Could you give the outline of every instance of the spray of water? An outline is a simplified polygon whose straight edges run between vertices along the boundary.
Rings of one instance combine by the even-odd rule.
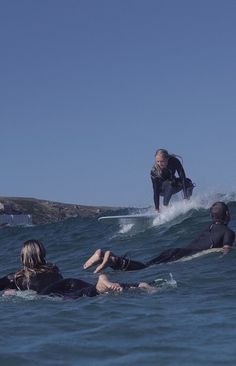
[[[134,219],[132,222],[126,223],[121,223],[120,226],[119,234],[137,234],[137,232],[144,231],[151,227],[156,227],[165,224],[174,220],[181,217],[181,221],[185,219],[188,214],[193,210],[197,210],[204,209],[208,210],[215,201],[223,201],[227,203],[230,201],[236,201],[236,194],[234,193],[221,194],[212,192],[207,192],[207,193],[194,196],[189,200],[179,200],[174,201],[167,207],[162,206],[159,214],[152,208],[144,209],[132,210],[131,214],[136,214],[138,217],[141,213],[144,217],[144,220],[141,226],[141,222]]]

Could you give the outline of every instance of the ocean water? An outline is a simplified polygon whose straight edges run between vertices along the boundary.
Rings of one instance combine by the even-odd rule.
[[[0,297],[0,322],[1,326],[0,341],[0,365],[49,365],[94,365],[98,366],[123,365],[195,365],[235,365],[236,361],[236,280],[236,253],[233,249],[228,255],[223,257],[220,253],[212,253],[176,263],[156,265],[140,271],[127,272],[104,270],[111,280],[126,282],[150,281],[157,279],[155,291],[151,293],[139,290],[131,290],[120,293],[110,293],[91,298],[84,297],[77,300],[66,300],[38,296],[32,292],[23,292],[11,297]],[[225,200],[229,205],[232,218],[229,226],[236,231],[236,194],[227,195],[212,195],[197,197],[186,204],[178,201],[151,222],[122,225],[106,225],[93,218],[74,218],[60,223],[31,227],[9,227],[0,230],[1,253],[1,277],[19,268],[19,254],[23,241],[33,238],[41,240],[46,246],[48,260],[57,264],[65,277],[77,277],[95,284],[99,275],[93,274],[93,269],[83,270],[82,264],[97,248],[110,249],[119,255],[127,254],[134,259],[144,261],[158,255],[162,250],[187,245],[209,222],[209,207],[215,200]],[[126,209],[119,214],[139,213],[139,210]],[[152,209],[145,209],[146,214],[151,213]]]

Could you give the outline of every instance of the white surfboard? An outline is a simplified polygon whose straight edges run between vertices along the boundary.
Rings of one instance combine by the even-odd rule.
[[[158,214],[154,213],[156,214],[135,214],[127,215],[107,216],[103,216],[98,218],[98,221],[105,223],[110,223],[108,224],[115,223],[113,224],[118,223],[126,224],[138,222],[142,222],[154,220],[158,215]]]

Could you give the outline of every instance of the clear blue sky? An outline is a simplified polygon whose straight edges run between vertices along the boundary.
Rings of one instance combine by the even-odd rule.
[[[86,0],[10,0],[0,0],[0,45],[1,49],[0,66],[1,73],[0,92],[0,103],[1,139],[0,143],[1,165],[0,196],[25,196],[81,204],[143,206],[152,204],[152,190],[149,175],[156,148],[164,148],[183,157],[185,170],[197,185],[197,192],[216,190],[223,192],[234,191],[236,179],[236,150],[235,146],[236,130],[236,1],[232,0]]]

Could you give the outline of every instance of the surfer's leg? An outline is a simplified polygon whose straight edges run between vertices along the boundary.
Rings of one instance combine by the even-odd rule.
[[[115,292],[121,292],[124,290],[131,289],[135,289],[136,288],[150,292],[156,291],[156,287],[146,282],[142,282],[134,284],[120,283],[114,283],[110,281],[109,280],[106,275],[100,275],[96,287],[98,294],[102,294],[102,293],[110,291]]]
[[[128,271],[137,270],[146,268],[145,264],[141,262],[131,260],[128,258],[124,256],[124,257],[117,256],[113,253],[109,251],[106,251],[104,255],[102,263],[98,266],[94,272],[95,273],[97,273],[104,269],[108,267],[110,267],[115,270],[119,270]]]
[[[115,283],[108,280],[107,276],[103,274],[104,275],[100,275],[98,281],[96,285],[96,289],[99,294],[101,294],[105,292],[112,291],[116,292],[120,292],[124,289],[123,288],[119,283]]]
[[[139,288],[144,290],[153,291],[154,287],[145,282],[134,284],[123,284],[112,282],[108,279],[106,275],[103,274],[99,276],[96,286],[76,278],[69,278],[60,280],[55,283],[50,285],[40,292],[41,295],[58,296],[62,297],[66,299],[76,299],[80,297],[86,296],[91,297],[102,294],[108,292],[121,292],[126,289]],[[6,293],[6,295],[13,294],[11,293]]]
[[[168,249],[164,251],[158,256],[154,258],[146,263],[146,266],[150,266],[156,264],[168,262],[173,261],[178,259],[180,253],[179,252],[183,249],[179,248],[174,248],[176,249]]]
[[[166,180],[166,181],[163,182],[162,187],[163,203],[164,206],[168,206],[168,205],[173,194],[177,192],[173,186],[171,181]]]
[[[182,183],[178,180],[176,178],[176,183],[166,180],[168,181],[163,182],[162,186],[163,204],[164,206],[168,206],[169,203],[172,196],[173,195],[179,192],[183,189],[183,187]]]
[[[110,266],[112,266],[113,262],[113,258],[115,258],[115,257],[112,252],[108,251],[106,251],[103,257],[102,263],[95,269],[94,273],[97,273],[106,268]]]
[[[110,251],[103,252],[101,249],[99,249],[95,251],[95,252],[85,263],[83,267],[85,269],[86,269],[98,263],[100,263],[96,269],[95,269],[94,273],[97,273],[110,266],[112,268],[116,270],[121,270],[124,265],[124,264],[121,257],[115,255]]]
[[[191,199],[190,198],[192,195],[194,186],[196,186],[192,183],[191,179],[187,178],[186,177],[185,183],[186,189],[186,193],[187,199]]]
[[[98,293],[95,285],[92,284],[79,279],[73,278],[66,278],[51,284],[42,290],[40,293],[42,295],[57,296],[62,297],[65,299],[76,299],[80,297],[85,296],[92,297],[98,295]]]
[[[128,271],[139,270],[143,269],[147,267],[146,264],[145,264],[141,262],[132,260],[124,257],[125,258],[121,258],[122,262],[122,266],[121,270]]]
[[[153,281],[150,283],[145,282],[135,283],[120,283],[120,285],[123,289],[124,290],[140,289],[143,290],[150,292],[148,293],[156,291],[156,286],[154,284],[156,283]]]
[[[102,262],[104,254],[101,249],[97,249],[91,257],[87,260],[83,266],[84,269],[86,269],[98,263],[98,262]]]
[[[195,254],[200,251],[198,249],[184,248],[176,248],[172,249],[168,249],[162,252],[159,256],[154,258],[146,263],[146,266],[150,266],[156,264],[164,263],[169,262],[176,261],[184,257],[186,257]]]

